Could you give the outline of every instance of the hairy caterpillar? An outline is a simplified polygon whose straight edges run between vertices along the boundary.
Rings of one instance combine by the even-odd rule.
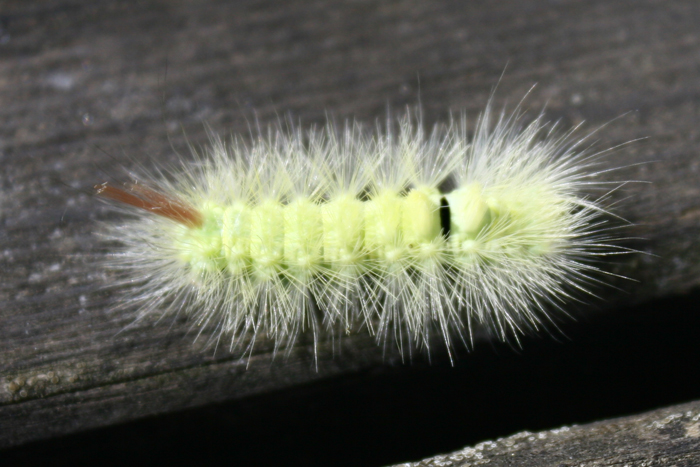
[[[595,168],[599,155],[582,146],[587,139],[573,140],[573,131],[559,133],[540,116],[527,125],[520,124],[522,113],[500,114],[494,125],[488,108],[469,137],[465,117],[427,132],[409,115],[369,133],[356,123],[304,131],[272,128],[247,142],[235,136],[228,142],[214,136],[211,146],[178,168],[146,173],[122,187],[107,182],[95,187],[100,196],[116,201],[132,216],[110,227],[107,236],[123,245],[110,259],[110,265],[123,276],[130,289],[126,302],[138,304],[141,316],[186,311],[200,326],[213,326],[216,336],[231,335],[231,350],[240,346],[250,351],[257,337],[264,334],[278,345],[290,345],[301,331],[311,330],[315,338],[321,329],[350,331],[360,323],[381,340],[394,339],[400,347],[426,346],[436,329],[449,349],[456,337],[468,343],[475,325],[482,325],[502,339],[539,326],[576,291],[585,291],[599,271],[594,258],[620,251],[606,223],[606,194],[592,199],[589,189],[601,186]]]

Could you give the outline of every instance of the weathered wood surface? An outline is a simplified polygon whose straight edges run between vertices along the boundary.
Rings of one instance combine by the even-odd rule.
[[[186,322],[142,323],[121,332],[133,318],[109,312],[117,297],[99,290],[109,279],[95,264],[93,256],[101,251],[93,232],[97,221],[105,218],[102,206],[85,193],[117,162],[128,165],[134,161],[172,162],[175,149],[187,154],[186,138],[195,145],[208,141],[203,121],[217,132],[247,133],[251,118],[266,124],[288,114],[308,125],[324,122],[329,111],[337,122],[351,117],[371,123],[392,110],[421,102],[425,124],[446,120],[451,109],[477,116],[508,63],[494,100],[497,106],[517,103],[533,84],[538,84],[524,104],[534,115],[546,105],[546,114],[568,126],[584,121],[590,130],[623,115],[599,133],[601,149],[644,137],[649,139],[619,149],[606,160],[609,167],[628,166],[607,176],[611,179],[651,181],[626,185],[617,195],[620,214],[634,224],[626,233],[639,239],[629,245],[654,254],[623,257],[610,269],[638,281],[615,282],[622,290],[600,290],[607,300],[597,306],[635,303],[689,291],[700,283],[700,171],[698,115],[700,110],[700,6],[695,0],[620,2],[589,0],[553,2],[511,0],[503,2],[393,1],[301,2],[146,1],[138,2],[27,1],[0,2],[0,388],[0,446],[7,446],[295,386],[328,378],[387,371],[401,360],[383,354],[366,335],[344,339],[341,355],[334,357],[329,345],[320,345],[317,372],[309,340],[299,342],[288,358],[270,362],[271,346],[260,344],[249,363],[223,352],[202,351]],[[432,361],[443,362],[448,358],[437,350]]]
[[[523,432],[493,441],[486,441],[449,454],[437,456],[414,463],[405,463],[394,467],[471,467],[476,465],[533,467],[550,466],[566,467],[645,466],[662,466],[667,465],[692,467],[700,464],[700,402],[695,402],[638,415],[580,426],[564,427],[536,433]]]

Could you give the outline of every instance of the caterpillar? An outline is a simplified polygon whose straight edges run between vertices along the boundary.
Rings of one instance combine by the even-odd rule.
[[[109,265],[128,287],[125,304],[137,306],[140,317],[185,311],[197,326],[213,328],[216,340],[230,335],[230,349],[251,349],[261,335],[280,345],[290,346],[301,332],[350,332],[361,327],[384,343],[393,339],[400,349],[428,346],[436,332],[450,349],[457,339],[469,345],[475,329],[482,328],[504,340],[541,327],[581,292],[587,292],[601,270],[596,259],[620,251],[614,231],[609,226],[609,205],[605,183],[597,180],[600,153],[591,150],[586,137],[574,139],[576,128],[562,133],[541,114],[527,125],[522,123],[524,111],[494,115],[487,107],[470,134],[465,116],[424,131],[419,117],[408,114],[369,131],[357,122],[308,129],[272,127],[249,138],[212,136],[212,144],[178,167],[146,171],[124,185],[107,182],[95,186],[96,193],[128,216],[108,225],[106,237],[120,248],[109,255]],[[603,196],[590,194],[600,187]]]

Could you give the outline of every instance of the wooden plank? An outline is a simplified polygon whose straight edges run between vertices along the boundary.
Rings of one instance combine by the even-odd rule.
[[[538,433],[524,432],[493,441],[486,441],[453,453],[438,456],[415,463],[403,463],[400,467],[430,467],[435,466],[468,467],[475,465],[537,467],[547,465],[596,467],[626,465],[632,466],[653,465],[697,465],[700,460],[700,446],[699,435],[700,403],[695,402],[638,415],[580,426],[564,427]]]
[[[624,147],[606,159],[606,167],[626,167],[605,176],[617,180],[645,180],[651,184],[631,183],[617,194],[620,214],[633,223],[627,235],[642,238],[629,244],[653,255],[630,255],[609,268],[638,282],[616,281],[621,290],[603,289],[601,307],[634,303],[691,290],[700,281],[700,250],[696,245],[700,222],[698,146],[700,36],[696,24],[700,8],[695,1],[639,1],[633,9],[623,2],[573,0],[554,4],[511,0],[499,4],[407,1],[288,2],[146,1],[133,4],[118,2],[3,1],[0,42],[0,279],[0,427],[0,447],[223,401],[368,370],[385,371],[400,361],[396,355],[385,356],[366,335],[344,339],[342,355],[334,358],[331,344],[320,345],[318,372],[309,340],[300,341],[287,358],[270,363],[272,347],[262,343],[249,363],[221,350],[215,354],[192,342],[194,334],[186,321],[131,325],[132,315],[110,312],[118,297],[100,289],[110,278],[96,266],[95,256],[104,251],[93,233],[106,211],[85,192],[114,172],[115,166],[176,160],[175,151],[187,154],[187,140],[196,145],[208,141],[204,121],[217,132],[247,133],[251,120],[266,125],[288,115],[305,126],[324,122],[329,111],[337,122],[353,117],[371,124],[391,110],[421,104],[426,125],[447,120],[450,110],[479,114],[508,63],[494,98],[495,105],[516,104],[536,82],[525,106],[570,126],[585,120],[591,130],[622,116],[599,133],[601,149],[646,136],[650,139]],[[443,361],[448,357],[436,350],[432,360]]]

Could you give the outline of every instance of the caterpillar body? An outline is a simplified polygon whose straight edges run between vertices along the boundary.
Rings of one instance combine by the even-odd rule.
[[[450,349],[456,337],[468,344],[475,326],[483,326],[502,340],[540,326],[578,290],[585,292],[599,270],[594,258],[615,252],[615,239],[606,224],[606,196],[591,197],[591,188],[604,183],[596,181],[598,156],[568,132],[559,133],[540,116],[527,125],[521,124],[522,113],[500,114],[493,125],[487,109],[469,136],[465,117],[425,132],[418,119],[407,116],[369,132],[356,123],[309,130],[271,128],[250,140],[212,138],[212,145],[178,168],[148,173],[123,186],[105,183],[95,187],[100,196],[113,200],[132,215],[109,228],[107,236],[122,245],[109,262],[130,286],[126,302],[139,307],[141,316],[186,311],[197,325],[214,327],[216,336],[231,335],[230,347],[250,350],[257,337],[265,335],[278,345],[290,345],[300,332],[310,330],[315,338],[322,329],[349,332],[360,325],[383,341],[394,339],[401,349],[427,345],[436,330]]]

